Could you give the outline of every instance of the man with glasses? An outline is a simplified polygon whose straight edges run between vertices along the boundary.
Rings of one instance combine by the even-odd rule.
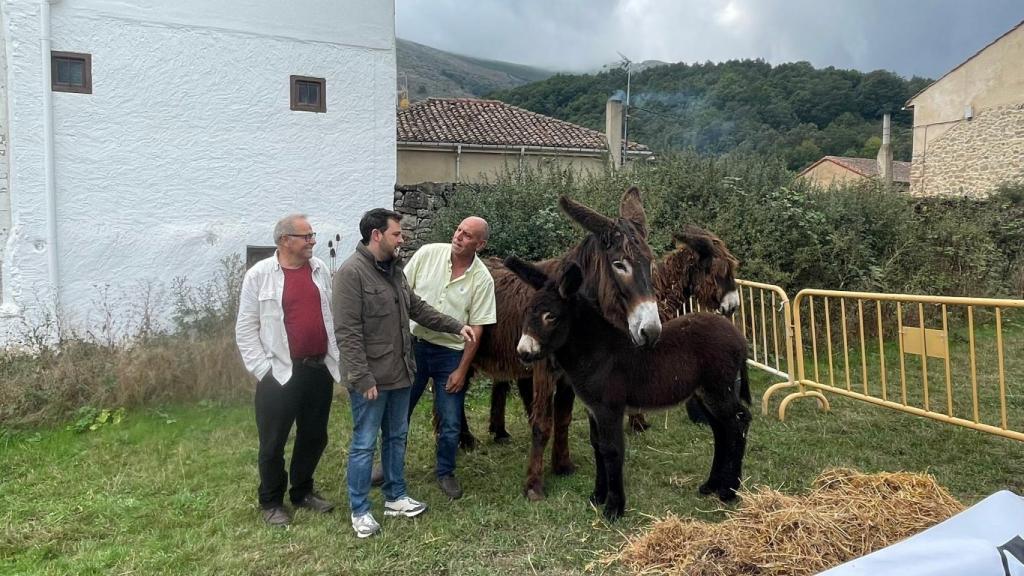
[[[330,274],[324,263],[312,255],[316,237],[305,214],[292,214],[281,219],[274,228],[275,254],[256,263],[244,276],[236,325],[236,342],[246,367],[258,380],[255,398],[255,414],[259,439],[258,465],[260,480],[258,497],[263,519],[270,526],[283,527],[291,523],[291,514],[284,505],[284,496],[290,479],[290,498],[294,506],[322,513],[332,512],[334,505],[321,497],[314,488],[313,475],[328,442],[328,422],[333,393],[333,382],[339,380],[339,353],[335,340],[328,336],[333,329]],[[289,473],[285,473],[284,450],[294,423],[296,432]]]
[[[404,465],[411,389],[415,368],[410,319],[435,331],[458,335],[470,342],[475,341],[474,332],[469,326],[432,308],[412,291],[400,266],[398,251],[403,241],[399,213],[384,209],[373,209],[364,214],[359,224],[361,239],[354,252],[335,273],[333,290],[335,318],[335,335],[342,359],[342,381],[349,389],[353,422],[353,430],[348,461],[347,480],[352,526],[358,538],[367,538],[381,529],[370,510],[369,496],[373,456],[378,432],[382,434],[383,493],[385,497],[384,515],[414,517],[426,511],[426,505],[406,495]]]

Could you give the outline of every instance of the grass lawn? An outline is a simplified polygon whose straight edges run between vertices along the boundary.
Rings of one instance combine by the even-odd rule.
[[[596,564],[596,560],[667,512],[713,520],[723,518],[715,500],[698,497],[696,488],[710,468],[711,432],[686,422],[681,409],[648,416],[656,426],[643,435],[629,437],[626,467],[627,516],[611,526],[587,502],[594,470],[585,417],[579,406],[572,427],[572,449],[579,471],[573,476],[547,478],[547,500],[531,504],[520,495],[529,435],[518,409],[509,416],[513,444],[498,446],[484,440],[475,452],[460,454],[459,474],[467,494],[461,501],[447,502],[433,482],[433,440],[426,408],[421,407],[411,429],[407,471],[410,495],[427,502],[431,510],[416,520],[383,518],[381,494],[374,489],[374,512],[384,527],[381,536],[362,541],[355,538],[350,526],[343,486],[350,418],[347,395],[336,397],[331,423],[331,441],[317,474],[320,490],[340,505],[335,514],[320,516],[300,510],[289,530],[273,530],[261,524],[255,503],[257,441],[251,405],[207,404],[130,412],[122,423],[79,434],[59,428],[5,433],[0,439],[0,574],[532,574],[621,573],[622,567]],[[811,400],[793,403],[786,422],[757,414],[751,428],[744,474],[748,485],[766,485],[788,492],[800,492],[824,467],[847,466],[867,471],[928,471],[963,501],[970,504],[999,489],[1024,490],[1024,444],[831,396],[833,412],[820,414]],[[488,386],[478,384],[469,396],[470,421],[478,435],[486,430]],[[754,370],[755,398],[772,382]]]

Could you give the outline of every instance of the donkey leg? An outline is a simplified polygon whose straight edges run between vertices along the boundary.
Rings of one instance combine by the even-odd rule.
[[[717,493],[720,500],[727,502],[736,498],[736,492],[740,488],[742,476],[742,463],[745,453],[747,431],[752,418],[748,409],[737,401],[735,413],[729,420],[727,427],[728,433],[728,443],[724,451],[725,459],[722,471],[722,484],[718,489]]]
[[[475,437],[470,430],[466,414],[467,410],[462,410],[460,422],[459,441],[459,447],[468,452],[476,449],[477,442]],[[465,390],[467,393],[472,382],[472,372],[467,377],[465,385]]]
[[[502,444],[510,442],[511,438],[505,427],[505,417],[507,396],[510,389],[510,383],[507,381],[493,381],[490,400],[490,414],[489,431],[493,436],[494,442]]]
[[[722,470],[723,464],[726,460],[725,448],[729,440],[725,422],[716,416],[714,412],[708,410],[706,406],[695,397],[689,400],[700,408],[712,430],[714,451],[710,472],[707,481],[700,485],[698,490],[701,495],[715,494],[723,484],[723,477]]]
[[[604,459],[600,446],[600,435],[597,421],[593,415],[588,412],[588,419],[590,436],[590,442],[594,453],[595,469],[595,478],[594,489],[590,497],[590,502],[595,505],[600,505],[605,503],[607,499],[608,485]]]
[[[576,468],[571,459],[569,451],[568,438],[572,417],[575,394],[570,385],[561,379],[556,386],[553,411],[554,421],[554,435],[552,449],[552,471],[558,475],[566,475],[574,473]]]
[[[691,422],[698,424],[709,424],[709,420],[706,411],[694,396],[687,401],[685,405],[688,417]]]
[[[623,515],[625,508],[625,495],[623,479],[624,449],[623,416],[622,410],[605,409],[599,412],[595,417],[598,436],[598,446],[601,454],[606,482],[607,496],[605,501],[603,513],[607,520],[614,521]]]
[[[553,420],[550,401],[543,406],[534,405],[533,417],[531,423],[532,439],[528,462],[527,477],[524,493],[530,501],[538,501],[545,498],[543,479],[544,452],[551,434]]]

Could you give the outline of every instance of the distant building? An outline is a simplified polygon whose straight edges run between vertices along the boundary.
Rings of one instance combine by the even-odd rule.
[[[411,105],[397,112],[397,169],[399,186],[428,182],[476,182],[487,176],[492,177],[506,168],[535,167],[553,163],[592,171],[603,170],[609,164],[619,166],[622,137],[622,102],[610,98],[606,105],[606,133],[535,113],[500,101],[460,98],[431,98]],[[645,146],[630,141],[626,157],[626,163],[652,157],[652,152]]]
[[[905,106],[914,109],[913,148],[910,193],[923,196],[944,195],[987,196],[1001,184],[1024,181],[1024,21],[1016,26],[911,98]]]
[[[799,173],[798,177],[812,182],[823,187],[853,183],[859,181],[881,177],[880,162],[875,159],[834,156],[825,156]],[[910,181],[911,162],[893,161],[893,183],[897,184],[908,185]]]

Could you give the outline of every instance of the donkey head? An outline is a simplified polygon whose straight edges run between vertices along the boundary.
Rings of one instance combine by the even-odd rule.
[[[581,243],[567,254],[562,263],[571,262],[578,266],[582,277],[581,293],[596,304],[605,318],[613,325],[628,332],[634,344],[641,346],[653,346],[660,336],[661,329],[652,277],[653,253],[647,243],[647,223],[638,188],[633,187],[626,191],[620,200],[619,217],[614,220],[565,197],[560,198],[560,206],[565,213],[590,233]],[[564,267],[559,273],[566,275]]]
[[[738,265],[738,261],[729,251],[721,240],[713,234],[695,226],[685,226],[683,232],[673,234],[676,250],[665,258],[664,266],[670,275],[681,279],[684,300],[692,296],[706,309],[713,310],[730,317],[739,306],[739,296],[735,276]]]
[[[548,277],[544,271],[534,265],[512,256],[505,259],[505,266],[525,282],[536,290],[531,297],[525,312],[521,335],[517,348],[518,356],[525,362],[531,362],[547,356],[562,347],[568,339],[572,320],[572,305],[571,298],[575,297],[583,281],[581,269],[574,263],[567,263],[562,274],[557,280]]]

